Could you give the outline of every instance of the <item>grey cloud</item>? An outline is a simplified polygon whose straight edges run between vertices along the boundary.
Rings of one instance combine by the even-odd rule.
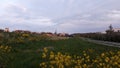
[[[39,31],[39,27],[41,29],[45,28],[49,26],[54,26],[52,25],[56,24],[51,21],[53,20],[47,17],[34,15],[34,13],[28,11],[27,8],[16,5],[10,4],[11,5],[6,5],[8,6],[4,8],[7,10],[3,13],[5,14],[0,15],[0,22],[3,22],[1,23],[0,24],[0,26],[4,27],[8,27],[12,29],[13,30],[14,29],[18,29],[16,28],[21,29],[36,30],[37,32],[37,28]]]
[[[67,18],[62,20],[60,23],[59,25],[58,23],[58,27],[61,31],[72,32],[78,32],[76,31],[83,32],[88,32],[92,31],[90,32],[101,31],[105,31],[108,27],[110,24],[117,25],[119,24],[119,19],[120,21],[119,15],[119,11],[107,10],[109,11],[103,12],[97,12],[99,13],[95,12],[97,13],[87,14],[81,14],[70,17]],[[109,18],[108,14],[112,14],[111,15]],[[115,18],[110,18],[111,16]],[[117,19],[113,19],[116,18],[117,17]],[[61,28],[63,29],[60,29]]]
[[[116,25],[120,25],[119,23],[120,19],[120,6],[119,4],[120,0],[83,0],[14,0],[16,1],[9,4],[5,7],[5,9],[2,8],[2,9],[4,12],[5,13],[1,13],[0,18],[0,26],[9,27],[14,29],[18,27],[18,28],[27,29],[38,31],[40,30],[53,31],[53,30],[58,28],[58,31],[65,32],[81,32],[94,31],[98,31],[105,30],[106,27],[110,24]],[[8,2],[7,0],[6,2]]]

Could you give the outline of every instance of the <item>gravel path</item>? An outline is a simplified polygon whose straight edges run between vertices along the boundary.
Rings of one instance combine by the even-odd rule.
[[[84,40],[95,43],[104,45],[116,47],[120,48],[120,43],[114,42],[103,41],[90,39],[88,38],[81,38]]]

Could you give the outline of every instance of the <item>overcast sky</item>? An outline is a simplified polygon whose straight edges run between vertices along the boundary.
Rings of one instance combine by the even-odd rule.
[[[7,27],[11,29],[9,30],[15,30],[20,29],[34,31],[41,32],[45,31],[44,32],[50,31],[48,32],[53,32],[56,30],[59,32],[75,33],[88,32],[97,32],[106,30],[111,23],[115,28],[120,28],[120,0],[0,0],[0,29],[3,29]]]

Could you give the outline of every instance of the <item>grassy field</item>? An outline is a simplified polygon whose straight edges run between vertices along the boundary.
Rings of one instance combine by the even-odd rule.
[[[119,48],[112,47],[101,45],[96,44],[81,40],[82,39],[76,38],[69,38],[71,39],[61,40],[44,40],[33,42],[27,42],[23,44],[21,44],[11,45],[14,51],[9,53],[9,56],[11,56],[11,58],[9,62],[6,67],[9,68],[40,68],[40,65],[39,64],[43,61],[41,57],[43,49],[44,48],[46,47],[47,48],[50,50],[54,51],[55,53],[59,52],[63,53],[67,53],[71,55],[82,55],[83,53],[83,51],[85,51],[89,49],[93,49],[94,50],[92,54],[91,52],[91,56],[93,56],[93,57],[104,52],[112,51],[116,51],[120,50]],[[4,60],[6,60],[5,58]]]
[[[48,59],[50,55],[51,50],[57,58],[58,58],[60,57],[56,55],[59,54],[63,56],[61,58],[65,57],[64,58],[64,60],[67,56],[72,58],[68,60],[72,60],[72,61],[68,61],[74,66],[79,64],[73,64],[77,62],[73,62],[73,61],[77,61],[82,59],[86,60],[84,61],[83,60],[81,65],[87,66],[85,65],[93,63],[94,64],[93,61],[97,59],[95,58],[98,57],[101,59],[101,57],[99,57],[102,53],[104,54],[108,54],[105,52],[108,52],[109,54],[110,51],[114,53],[115,54],[110,54],[110,55],[103,58],[102,59],[106,58],[110,58],[114,57],[119,59],[115,60],[113,60],[112,64],[115,64],[120,63],[120,59],[118,58],[120,55],[118,55],[120,50],[119,48],[107,46],[97,44],[88,42],[89,41],[85,41],[80,38],[73,38],[75,37],[69,38],[65,38],[64,40],[64,37],[57,39],[57,37],[51,37],[54,39],[50,39],[50,38],[43,35],[43,36],[36,35],[24,34],[4,33],[6,34],[1,34],[1,36],[0,37],[4,39],[0,39],[0,68],[33,68],[41,68],[40,65],[40,64],[44,62],[45,63],[48,65],[51,65],[47,63],[52,60],[50,60]],[[85,53],[91,57],[90,60],[90,62],[85,62],[87,60],[84,59],[85,57],[84,55]],[[45,54],[44,58],[43,57],[45,47],[48,51],[49,52],[45,53]],[[78,59],[75,57],[72,56],[84,57]],[[95,64],[100,63],[102,62],[100,60],[99,62],[95,62]],[[95,66],[94,68],[99,67],[94,65],[93,66]],[[64,68],[66,68],[70,68],[71,66],[67,67]],[[72,67],[75,68],[81,68],[79,67]],[[51,67],[46,67],[49,68],[53,68]],[[58,67],[56,67],[54,68],[59,68]],[[59,67],[60,68],[62,68],[64,67]],[[46,57],[46,56],[48,57],[47,59]],[[62,64],[64,63],[62,62],[61,62]],[[53,60],[55,60],[54,58]],[[56,60],[58,61],[60,60]],[[90,67],[92,68],[94,67]],[[116,63],[113,63],[114,62]]]

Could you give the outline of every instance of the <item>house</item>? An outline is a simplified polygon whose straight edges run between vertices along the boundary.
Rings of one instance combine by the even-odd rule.
[[[120,32],[120,28],[114,28],[113,31],[116,32]]]
[[[30,34],[32,32],[25,30],[16,30],[12,32],[19,33],[26,33]]]
[[[21,30],[16,30],[12,32],[19,33],[23,33],[25,31]]]
[[[9,32],[9,28],[5,28],[4,32]]]
[[[54,34],[50,32],[41,32],[41,35],[45,35],[50,37],[53,36],[54,36]]]
[[[59,33],[58,36],[63,37],[69,36],[69,34],[65,33]]]

